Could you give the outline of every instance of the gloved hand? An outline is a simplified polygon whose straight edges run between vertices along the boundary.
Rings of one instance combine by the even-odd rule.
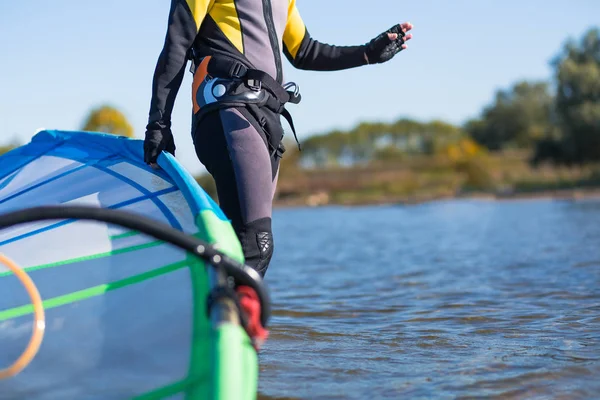
[[[407,48],[406,41],[412,39],[412,34],[406,34],[414,27],[409,23],[403,23],[394,26],[385,32],[379,35],[368,43],[366,46],[365,54],[368,64],[377,64],[386,62],[390,60],[401,51]]]
[[[176,147],[175,145],[173,136],[170,128],[163,128],[165,129],[151,130],[147,130],[145,134],[144,149],[144,161],[154,168],[157,168],[157,159],[162,151],[166,151],[170,153],[174,156]]]

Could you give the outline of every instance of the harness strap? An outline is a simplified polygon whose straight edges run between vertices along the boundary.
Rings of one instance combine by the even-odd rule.
[[[288,110],[284,108],[281,114],[287,121],[290,125],[291,128],[295,139],[297,144],[300,151],[302,151],[302,148],[297,136],[292,117]]]
[[[291,114],[285,107],[286,103],[299,104],[301,100],[300,94],[296,85],[295,91],[289,91],[279,83],[269,74],[260,70],[249,68],[240,61],[236,59],[222,55],[217,56],[211,56],[207,68],[208,75],[219,78],[244,80],[247,85],[251,90],[258,91],[265,89],[269,95],[264,106],[282,116],[286,119],[290,126],[297,144],[300,151],[302,150],[295,128]],[[279,149],[274,149],[275,153]]]
[[[233,58],[222,56],[216,57],[212,56],[207,68],[209,75],[225,78],[244,79],[246,80],[250,88],[257,91],[264,88],[268,91],[280,102],[284,104],[287,103],[298,104],[301,99],[298,93],[289,92],[271,76],[267,73],[263,71],[246,67],[243,63]]]

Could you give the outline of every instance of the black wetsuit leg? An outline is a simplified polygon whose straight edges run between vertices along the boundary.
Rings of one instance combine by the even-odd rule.
[[[277,155],[272,156],[268,150],[264,132],[245,108],[227,108],[207,113],[198,124],[193,136],[196,153],[199,159],[213,177],[216,183],[220,207],[231,221],[241,243],[247,264],[257,270],[263,277],[266,273],[273,253],[274,245],[271,224],[273,198],[277,182],[279,159]]]

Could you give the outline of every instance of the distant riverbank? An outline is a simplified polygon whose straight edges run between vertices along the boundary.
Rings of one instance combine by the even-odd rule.
[[[514,151],[456,160],[441,156],[426,156],[407,158],[400,161],[370,164],[348,168],[338,167],[316,169],[282,168],[276,200],[276,206],[316,206],[332,204],[345,205],[362,205],[404,203],[419,203],[443,199],[464,198],[475,198],[495,200],[505,200],[531,198],[548,198],[569,199],[600,196],[600,165],[592,165],[572,167],[546,165],[535,168],[528,163],[528,153]]]
[[[327,205],[345,205],[350,206],[392,204],[415,204],[446,199],[473,198],[498,201],[547,198],[564,199],[575,199],[593,197],[600,197],[600,165],[588,165],[572,167],[545,165],[534,168],[529,163],[529,154],[524,151],[508,151],[500,153],[454,159],[443,156],[418,156],[383,162],[347,167],[335,166],[319,168],[301,168],[291,163],[282,163],[277,190],[274,200],[275,207],[315,207]],[[198,182],[213,198],[217,199],[214,181],[208,174],[198,178]]]
[[[472,199],[490,201],[507,201],[544,199],[567,200],[596,199],[600,199],[600,187],[589,189],[570,189],[548,190],[532,192],[500,193],[479,193],[475,192],[462,194],[434,196],[419,195],[395,197],[396,196],[383,196],[379,198],[367,200],[363,199],[349,200],[341,202],[331,201],[330,197],[325,193],[319,193],[303,197],[280,199],[274,202],[274,208],[309,207],[317,207],[331,205],[356,206],[396,204],[417,204],[454,199]]]

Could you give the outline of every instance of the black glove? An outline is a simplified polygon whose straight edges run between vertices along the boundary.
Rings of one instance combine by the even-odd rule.
[[[400,24],[394,26],[385,32],[382,33],[368,43],[366,46],[365,54],[369,64],[375,64],[387,62],[400,52],[405,41],[405,35]],[[388,34],[393,33],[398,35],[397,40],[390,40]]]
[[[165,150],[174,156],[176,147],[175,145],[173,136],[170,128],[163,128],[165,129],[151,130],[147,130],[145,135],[144,148],[144,160],[147,164],[156,163],[157,159],[161,152]]]

